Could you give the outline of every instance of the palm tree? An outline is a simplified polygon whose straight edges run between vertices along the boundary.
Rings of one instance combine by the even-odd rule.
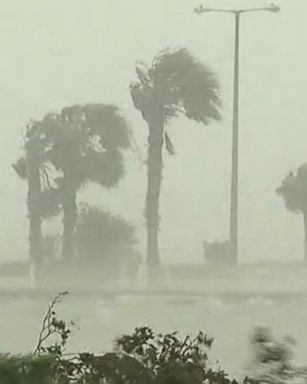
[[[296,174],[292,173],[292,172],[287,175],[282,182],[281,186],[276,190],[277,194],[283,197],[285,204],[287,209],[297,214],[300,213],[303,215],[304,233],[304,261],[307,262],[307,163],[306,163],[298,167]]]
[[[198,61],[185,49],[171,51],[167,49],[160,52],[153,60],[149,68],[143,62],[136,65],[137,81],[130,85],[130,90],[134,105],[141,113],[148,126],[149,131],[148,142],[147,179],[147,190],[145,214],[147,223],[147,261],[150,266],[159,266],[160,260],[158,239],[159,221],[159,202],[162,173],[162,150],[164,141],[168,151],[173,154],[173,146],[165,129],[167,124],[172,118],[183,115],[188,118],[206,125],[212,120],[219,120],[221,102],[216,78],[209,69]]]
[[[76,199],[78,190],[89,181],[98,183],[108,188],[114,187],[122,176],[124,172],[122,150],[129,146],[129,135],[127,123],[115,106],[98,104],[88,104],[84,105],[76,105],[65,108],[58,114],[47,115],[43,122],[48,139],[51,143],[49,153],[51,161],[57,170],[61,172],[61,176],[56,179],[61,193],[61,202],[63,213],[63,233],[62,256],[67,260],[74,258],[74,238],[77,216],[77,208]]]
[[[29,224],[29,253],[31,262],[38,266],[43,262],[44,254],[42,232],[42,219],[51,217],[57,213],[58,203],[58,195],[57,191],[50,183],[48,172],[49,171],[48,164],[47,150],[48,146],[47,142],[47,138],[43,131],[42,123],[32,121],[26,128],[23,154],[12,166],[21,179],[27,180],[28,186],[28,195],[27,200]]]

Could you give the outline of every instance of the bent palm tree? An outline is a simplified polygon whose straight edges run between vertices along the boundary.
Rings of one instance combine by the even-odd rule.
[[[208,68],[195,59],[185,48],[175,51],[165,50],[159,53],[154,59],[150,68],[140,62],[136,67],[138,80],[130,85],[130,91],[135,106],[141,113],[148,126],[149,131],[148,142],[148,148],[147,175],[148,179],[145,214],[147,223],[147,261],[149,265],[156,266],[160,264],[160,259],[158,239],[159,219],[159,202],[162,173],[162,150],[164,141],[168,151],[173,154],[173,147],[165,129],[166,124],[169,120],[182,114],[188,118],[207,125],[212,119],[219,120],[221,102],[218,90],[218,84],[216,78]]]
[[[53,164],[62,174],[57,180],[61,194],[61,203],[63,211],[63,234],[62,255],[64,259],[72,259],[74,255],[74,238],[77,215],[76,199],[78,190],[89,181],[98,183],[108,188],[115,186],[123,174],[123,160],[121,150],[127,148],[129,144],[128,124],[114,105],[88,104],[83,106],[77,105],[62,109],[60,114],[47,115],[43,122],[48,139],[51,143],[50,150],[50,157]]]
[[[307,262],[307,162],[298,168],[296,174],[291,173],[286,176],[281,185],[277,190],[277,194],[283,197],[285,204],[287,209],[295,213],[302,213],[303,217],[304,231],[304,261]]]
[[[42,263],[44,254],[42,242],[42,219],[51,217],[57,213],[58,203],[58,196],[57,191],[50,183],[48,173],[48,162],[47,151],[48,145],[46,136],[43,131],[43,128],[40,122],[32,122],[26,128],[24,148],[24,154],[12,166],[20,178],[27,180],[28,186],[28,195],[27,200],[29,224],[29,251],[30,259],[37,267]]]

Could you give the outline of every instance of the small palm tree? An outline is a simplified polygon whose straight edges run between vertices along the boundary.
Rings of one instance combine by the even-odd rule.
[[[28,195],[27,200],[29,224],[29,250],[30,260],[37,266],[42,263],[44,256],[42,241],[42,219],[50,217],[57,214],[58,210],[58,194],[56,188],[50,184],[47,150],[48,147],[47,138],[43,131],[42,123],[32,121],[26,128],[23,154],[12,166],[21,179],[27,180],[28,186]]]
[[[78,190],[88,182],[96,182],[108,188],[114,187],[122,176],[124,172],[122,150],[129,146],[129,135],[127,123],[115,106],[98,104],[87,104],[85,105],[76,105],[65,108],[58,114],[47,115],[43,122],[46,134],[50,143],[49,156],[53,165],[62,174],[57,179],[61,197],[61,204],[63,211],[63,236],[62,255],[64,259],[72,259],[74,255],[74,238],[77,216],[77,210],[76,199]]]
[[[162,173],[162,150],[164,142],[168,151],[173,154],[173,146],[165,129],[167,124],[172,118],[183,115],[188,118],[206,125],[212,120],[219,120],[221,101],[219,94],[217,80],[211,71],[197,60],[185,49],[173,51],[166,49],[158,54],[154,59],[150,67],[140,62],[136,67],[137,81],[131,84],[130,90],[134,105],[141,113],[148,126],[149,131],[148,142],[148,159],[147,163],[148,171],[147,177],[148,179],[145,214],[147,222],[147,261],[149,265],[156,266],[160,264],[158,237],[159,221],[159,202]]]
[[[307,263],[307,162],[298,168],[296,174],[292,173],[292,172],[286,176],[282,182],[281,186],[276,190],[277,194],[283,197],[285,204],[287,209],[297,214],[300,213],[303,215],[304,233],[304,259]]]

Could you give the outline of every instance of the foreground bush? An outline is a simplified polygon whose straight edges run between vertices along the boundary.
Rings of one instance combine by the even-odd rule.
[[[57,382],[54,381],[55,363],[55,359],[51,356],[13,356],[5,355],[0,357],[0,384],[52,384]]]

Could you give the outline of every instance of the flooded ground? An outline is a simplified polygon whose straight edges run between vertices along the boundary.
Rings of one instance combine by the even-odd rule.
[[[211,360],[236,375],[247,369],[250,361],[249,335],[254,326],[269,326],[277,337],[292,335],[297,341],[295,358],[298,364],[304,364],[304,357],[307,353],[307,297],[305,289],[307,278],[305,269],[296,274],[297,278],[293,277],[294,272],[285,268],[283,273],[279,272],[279,277],[262,273],[262,279],[247,272],[241,276],[241,281],[239,285],[233,274],[227,279],[222,277],[208,278],[204,285],[207,286],[209,280],[211,289],[206,291],[201,283],[190,283],[177,277],[171,285],[169,278],[163,294],[145,294],[133,292],[113,295],[94,294],[80,295],[73,293],[64,299],[58,308],[58,314],[65,319],[75,321],[77,325],[69,344],[69,350],[73,352],[88,350],[100,352],[110,349],[114,338],[132,330],[137,326],[149,325],[159,332],[178,331],[183,334],[196,332],[202,330],[215,339]],[[53,295],[32,296],[27,294],[18,296],[16,293],[15,297],[0,295],[1,314],[0,319],[0,352],[29,352],[34,348],[41,323],[48,301]],[[155,286],[155,290],[163,290],[163,287]],[[188,291],[189,286],[191,294],[182,294]],[[241,286],[240,291],[236,289],[236,285]],[[258,280],[257,286],[252,285]],[[195,293],[198,285],[198,294]]]

